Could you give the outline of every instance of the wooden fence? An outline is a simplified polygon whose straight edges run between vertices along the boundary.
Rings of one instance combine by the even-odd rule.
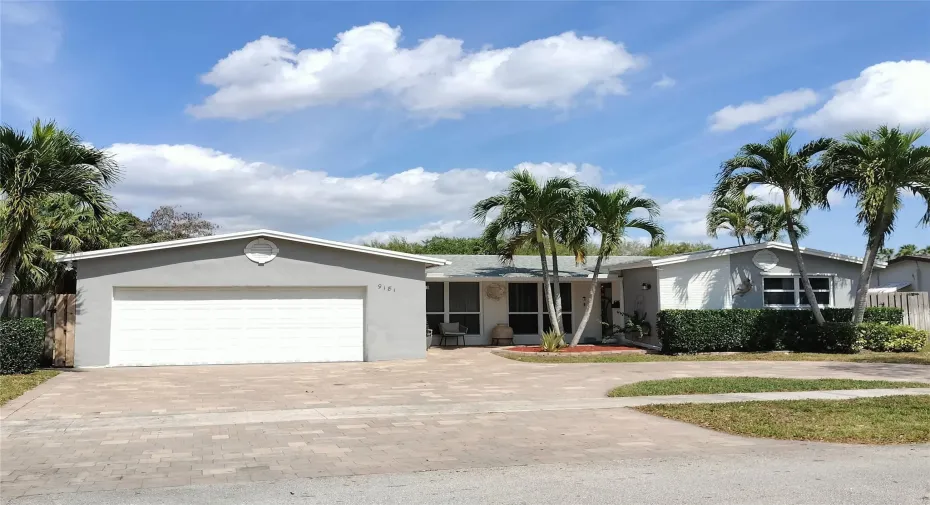
[[[872,307],[880,306],[883,307],[897,307],[903,309],[903,324],[909,325],[918,329],[930,331],[930,297],[927,292],[897,292],[895,293],[872,293],[868,294],[867,306]]]
[[[43,356],[44,364],[60,367],[74,367],[74,334],[76,311],[76,295],[72,294],[46,295],[12,295],[2,316],[12,318],[25,318],[32,317],[42,319],[46,322],[46,332]]]

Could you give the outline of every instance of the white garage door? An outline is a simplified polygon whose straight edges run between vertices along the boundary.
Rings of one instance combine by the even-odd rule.
[[[301,362],[363,361],[364,314],[362,289],[347,288],[117,288],[114,292],[111,332],[110,365],[148,365]]]

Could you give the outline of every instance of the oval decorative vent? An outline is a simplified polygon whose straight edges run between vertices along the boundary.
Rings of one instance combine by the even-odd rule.
[[[278,247],[272,242],[263,238],[259,238],[248,243],[244,251],[248,259],[260,265],[267,263],[274,259],[277,255],[279,251]]]
[[[760,250],[752,258],[753,263],[762,271],[768,271],[777,266],[778,258],[774,253],[768,250]]]

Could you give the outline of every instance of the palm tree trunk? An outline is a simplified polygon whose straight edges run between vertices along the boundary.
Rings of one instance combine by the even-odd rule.
[[[545,301],[546,301],[550,317],[555,313],[555,305],[554,305],[547,263],[545,247],[541,232],[537,231],[537,245],[540,256],[543,276],[543,286]]]
[[[552,271],[554,287],[553,292],[554,306],[556,310],[556,315],[552,322],[553,328],[557,330],[559,334],[564,334],[562,326],[562,308],[561,297],[560,280],[558,264],[558,254],[555,239],[551,233],[549,238],[553,263]]]
[[[883,206],[883,211],[882,215],[878,217],[878,221],[875,228],[869,237],[865,255],[859,276],[851,323],[858,324],[863,322],[866,301],[868,295],[868,291],[875,262],[879,251],[884,244],[884,238],[886,230],[886,217],[889,212],[893,210],[894,192],[889,192],[886,196]]]
[[[583,316],[574,333],[570,345],[572,347],[578,345],[582,334],[587,324],[593,309],[595,297],[597,294],[597,289],[599,282],[599,273],[604,255],[604,240],[602,236],[601,244],[595,265],[593,277],[589,291],[588,300]]]
[[[11,257],[7,263],[6,267],[4,268],[2,280],[0,280],[0,313],[3,313],[7,304],[12,290],[15,273],[16,263],[17,257]]]
[[[799,246],[797,234],[794,227],[793,219],[791,213],[791,203],[786,191],[785,196],[785,207],[788,214],[786,225],[787,231],[798,266],[798,270],[802,286],[809,303],[814,318],[817,325],[823,325],[825,321],[814,294],[806,269]]]

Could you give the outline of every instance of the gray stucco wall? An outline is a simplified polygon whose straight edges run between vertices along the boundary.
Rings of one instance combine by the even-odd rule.
[[[861,265],[851,262],[808,255],[804,255],[804,262],[809,275],[828,274],[833,277],[833,307],[852,307],[854,303],[855,289]],[[737,253],[730,256],[731,281],[734,291],[746,277],[751,278],[752,290],[743,296],[733,296],[733,308],[763,308],[763,278],[761,270],[753,264],[752,259],[756,251],[751,252]],[[767,249],[778,257],[778,264],[767,274],[798,274],[797,264],[794,254],[788,251]]]
[[[652,326],[652,335],[643,341],[652,344],[658,345],[656,315],[659,309],[659,286],[657,269],[653,267],[647,268],[639,268],[622,271],[622,277],[624,312],[631,315],[635,310],[647,314],[647,319]],[[648,290],[642,290],[642,283],[649,283],[652,287]],[[615,321],[618,325],[622,323]]]
[[[365,289],[365,360],[370,361],[425,357],[425,265],[415,262],[276,239],[271,239],[279,248],[279,254],[273,261],[261,266],[249,260],[242,251],[252,238],[101,258],[80,260],[76,265],[78,302],[75,335],[75,366],[101,366],[109,363],[111,311],[114,287],[218,287],[222,286],[301,287],[361,287]],[[379,289],[378,284],[392,287],[391,291]]]

